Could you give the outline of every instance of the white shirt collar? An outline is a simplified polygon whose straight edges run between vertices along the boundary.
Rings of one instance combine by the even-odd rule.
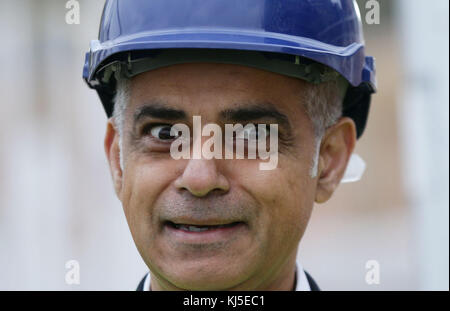
[[[300,263],[297,260],[296,267],[296,286],[295,291],[311,291],[311,289],[308,280],[304,271]],[[150,289],[151,280],[150,273],[147,273],[144,283],[143,287],[143,291],[149,291]]]

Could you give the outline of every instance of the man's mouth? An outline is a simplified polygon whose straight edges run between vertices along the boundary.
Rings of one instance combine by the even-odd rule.
[[[189,232],[203,232],[207,231],[223,229],[232,228],[241,224],[243,224],[243,222],[234,222],[225,224],[213,225],[203,225],[191,224],[175,223],[170,221],[166,221],[165,224],[166,225],[174,229]]]
[[[177,242],[184,247],[187,245],[211,245],[220,242],[229,242],[246,237],[249,230],[247,223],[242,221],[224,220],[218,220],[200,221],[192,219],[175,219],[163,222],[163,232],[164,236],[174,242]]]

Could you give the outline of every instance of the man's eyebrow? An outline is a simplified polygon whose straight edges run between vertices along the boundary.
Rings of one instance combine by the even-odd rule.
[[[137,123],[141,119],[145,117],[151,117],[171,121],[186,119],[186,113],[182,110],[177,109],[169,107],[164,103],[159,101],[148,103],[136,109],[134,116],[134,123]]]
[[[230,109],[223,110],[220,114],[222,119],[227,122],[247,122],[260,119],[274,119],[280,126],[284,127],[289,130],[291,129],[290,123],[288,117],[275,108],[273,104],[269,103],[265,103],[261,104],[253,104],[248,106],[246,105],[241,107]]]

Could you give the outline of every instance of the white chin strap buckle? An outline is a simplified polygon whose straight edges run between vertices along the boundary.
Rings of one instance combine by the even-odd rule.
[[[364,173],[366,166],[366,164],[364,160],[358,155],[354,153],[351,156],[347,167],[343,177],[341,181],[341,183],[346,183],[355,182],[359,181],[362,177]]]

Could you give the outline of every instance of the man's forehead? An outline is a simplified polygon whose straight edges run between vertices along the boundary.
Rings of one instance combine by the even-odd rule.
[[[191,90],[202,89],[205,91],[213,89],[217,89],[232,90],[236,92],[248,92],[269,93],[289,89],[293,90],[303,88],[307,83],[302,80],[259,69],[241,65],[231,64],[207,63],[186,63],[168,66],[143,73],[136,76],[131,79],[134,89],[151,92],[169,88],[173,91],[179,90],[185,92]]]
[[[165,67],[136,76],[131,81],[131,99],[133,114],[137,113],[144,106],[161,106],[184,111],[187,115],[191,114],[213,112],[217,114],[227,110],[259,107],[261,109],[283,110],[287,113],[293,113],[292,109],[299,107],[288,107],[294,102],[297,106],[301,98],[300,94],[306,90],[305,82],[258,69],[232,64],[218,64],[200,63],[198,64],[182,64]]]

